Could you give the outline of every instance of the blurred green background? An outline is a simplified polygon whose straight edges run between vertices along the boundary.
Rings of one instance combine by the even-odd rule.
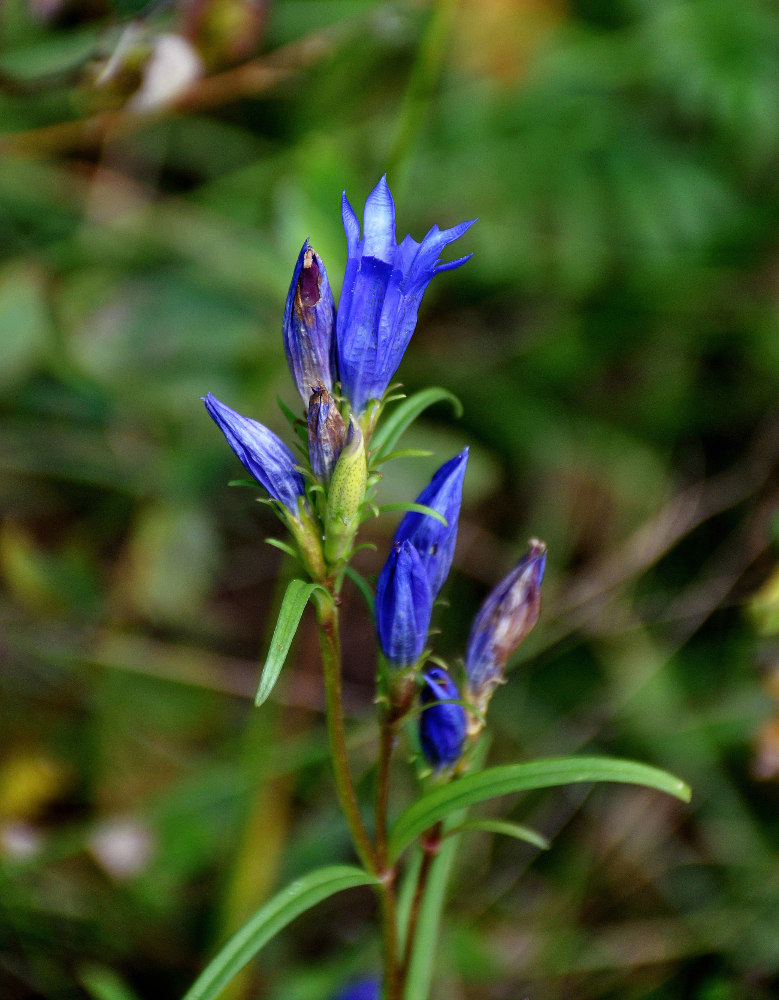
[[[280,318],[295,258],[308,236],[339,289],[345,261],[340,192],[358,207],[385,170],[397,202],[399,236],[480,216],[452,255],[474,251],[472,262],[432,283],[400,375],[408,390],[444,384],[465,404],[461,421],[443,406],[430,411],[408,439],[436,447],[436,459],[391,465],[382,497],[411,500],[438,464],[469,443],[472,452],[457,552],[436,648],[456,661],[478,603],[536,534],[550,545],[543,617],[491,708],[492,762],[585,752],[630,756],[673,770],[694,787],[691,807],[630,787],[573,788],[494,804],[495,813],[533,824],[554,840],[550,853],[476,833],[464,837],[435,979],[436,1000],[757,999],[779,996],[779,578],[776,574],[779,399],[779,15],[775,3],[755,0],[451,0],[427,2],[191,0],[144,9],[132,0],[5,0],[0,11],[0,683],[0,994],[4,999],[180,997],[218,945],[273,890],[316,865],[351,858],[328,770],[316,639],[308,615],[275,699],[258,712],[249,706],[283,584],[294,569],[262,539],[281,529],[250,491],[226,486],[242,471],[197,398],[207,391],[285,433],[276,397],[296,405],[281,346]],[[279,936],[225,996],[318,1000],[377,962],[371,895],[359,891],[327,901]],[[373,663],[365,648],[366,612],[352,591],[345,595],[346,690],[360,791],[371,792]],[[140,108],[152,58],[161,58],[166,81],[198,64],[203,74],[166,109],[155,94]],[[364,572],[378,572],[395,523],[389,518],[366,526],[379,551],[361,555]],[[412,793],[403,750],[395,779],[400,803]],[[173,54],[158,42],[168,32],[189,40]]]

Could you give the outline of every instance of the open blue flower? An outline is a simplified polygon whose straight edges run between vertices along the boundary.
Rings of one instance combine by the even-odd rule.
[[[429,515],[411,511],[406,513],[395,534],[394,543],[409,540],[418,552],[426,569],[434,600],[447,577],[452,561],[456,544],[458,520],[462,497],[463,482],[468,458],[468,447],[439,468],[428,485],[417,498],[417,503],[426,505],[440,513],[448,521],[446,526]]]
[[[457,762],[462,754],[467,730],[467,717],[463,705],[454,703],[429,704],[433,702],[445,702],[449,699],[459,699],[460,695],[454,682],[446,671],[439,667],[427,669],[423,675],[424,683],[420,693],[421,705],[430,705],[421,711],[419,719],[419,736],[422,749],[428,763],[438,770],[452,765]]]
[[[408,235],[399,246],[396,242],[394,201],[383,176],[366,200],[361,240],[359,220],[343,193],[342,214],[348,249],[348,258],[337,318],[337,345],[338,371],[343,391],[357,415],[363,412],[369,400],[382,397],[396,371],[415,328],[419,305],[426,287],[437,273],[458,267],[470,258],[470,254],[445,264],[438,263],[439,255],[446,246],[460,237],[472,224],[472,220],[442,231],[434,225],[419,244]]]
[[[418,660],[425,648],[431,617],[433,600],[425,567],[419,554],[410,542],[405,541],[398,545],[394,545],[378,579],[375,603],[376,628],[381,648],[386,658],[394,667],[410,667]]]
[[[323,261],[305,240],[296,263],[284,310],[283,325],[284,347],[290,369],[303,403],[307,408],[310,395],[317,384],[322,384],[327,390],[332,390],[335,359],[335,305]]]
[[[222,431],[229,444],[246,469],[267,491],[271,498],[283,505],[295,518],[299,518],[299,500],[305,493],[303,477],[296,468],[296,459],[288,447],[271,431],[259,422],[239,414],[208,393],[203,401],[210,415]]]

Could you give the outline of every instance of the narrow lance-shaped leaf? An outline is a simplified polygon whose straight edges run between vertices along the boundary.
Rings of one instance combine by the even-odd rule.
[[[313,592],[317,589],[327,592],[321,585],[294,579],[289,583],[284,596],[257,692],[255,698],[255,706],[259,707],[266,701],[277,681],[295,635],[305,606]]]
[[[449,837],[472,831],[481,832],[487,832],[507,836],[528,843],[542,850],[547,850],[551,847],[548,839],[533,829],[524,825],[500,820],[482,819],[466,820],[456,827],[449,829],[444,836]]]
[[[462,413],[462,405],[455,395],[441,387],[431,387],[420,391],[402,401],[382,423],[371,438],[372,461],[379,461],[391,452],[404,432],[427,408],[439,402],[447,401],[451,403],[458,418]]]
[[[396,502],[383,505],[378,508],[379,514],[394,512],[398,511],[407,512],[411,511],[429,516],[446,527],[448,526],[446,519],[441,513],[426,505],[415,502]]]
[[[204,970],[182,1000],[213,1000],[245,965],[257,954],[266,943],[298,916],[318,903],[339,891],[364,885],[375,884],[376,879],[362,869],[352,866],[329,866],[314,871],[290,884],[264,905],[232,936]]]
[[[414,803],[399,816],[390,832],[390,854],[392,861],[422,833],[454,810],[509,793],[583,782],[612,782],[637,784],[664,792],[686,801],[690,798],[690,789],[684,782],[668,773],[641,763],[609,758],[574,757],[538,761],[494,767],[478,773],[469,774],[449,784],[435,789]]]

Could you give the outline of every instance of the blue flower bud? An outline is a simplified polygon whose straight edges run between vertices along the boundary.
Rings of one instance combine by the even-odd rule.
[[[472,224],[473,220],[443,231],[434,226],[419,244],[408,235],[399,246],[396,242],[394,204],[385,176],[366,199],[362,239],[358,218],[343,193],[342,213],[348,248],[347,263],[337,319],[337,344],[338,370],[343,390],[356,414],[362,414],[369,400],[381,398],[396,371],[415,328],[419,305],[426,287],[437,273],[458,267],[469,259],[468,255],[446,264],[438,264],[438,256],[446,246],[460,237]]]
[[[345,442],[347,433],[346,425],[335,403],[324,386],[320,384],[314,388],[309,400],[307,426],[310,464],[315,475],[325,486],[329,483],[337,461]]]
[[[399,668],[413,665],[418,660],[425,648],[432,610],[433,599],[424,565],[419,554],[410,542],[405,541],[398,545],[394,545],[378,579],[375,604],[376,629],[383,654],[392,665]]]
[[[450,703],[446,704],[435,704],[423,709],[419,718],[419,738],[424,755],[429,764],[437,770],[454,765],[461,757],[466,737],[467,725],[466,711],[461,704]],[[420,693],[421,705],[461,698],[456,686],[447,672],[441,668],[435,667],[424,672],[424,684]]]
[[[338,994],[335,1000],[380,1000],[381,989],[379,980],[374,977],[370,977],[353,984],[344,991]]]
[[[298,257],[286,302],[283,321],[283,334],[285,351],[290,369],[303,403],[307,406],[312,388],[320,383],[330,390],[333,384],[334,357],[335,304],[323,262],[306,240]]]
[[[417,498],[417,502],[438,511],[447,521],[446,527],[431,516],[411,511],[405,514],[395,534],[394,542],[410,541],[419,553],[427,572],[433,598],[437,596],[447,577],[455,550],[459,514],[462,498],[462,488],[468,457],[467,448],[439,468],[428,485]]]
[[[208,412],[226,437],[228,443],[249,473],[266,489],[271,498],[284,506],[296,520],[300,518],[300,500],[305,494],[303,478],[297,469],[295,457],[288,447],[271,431],[259,422],[238,414],[209,393],[202,399]]]
[[[470,691],[477,708],[484,709],[496,685],[502,682],[505,664],[537,622],[541,607],[541,584],[546,562],[546,544],[533,538],[528,552],[488,596],[474,620],[467,647],[465,665]]]

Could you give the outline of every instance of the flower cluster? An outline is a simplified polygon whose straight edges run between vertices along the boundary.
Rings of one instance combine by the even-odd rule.
[[[295,265],[283,316],[283,340],[289,368],[305,414],[304,457],[298,457],[267,427],[234,411],[209,393],[204,399],[206,408],[249,473],[260,483],[297,544],[297,552],[313,580],[337,589],[353,550],[358,525],[369,509],[378,448],[371,452],[371,439],[389,394],[388,390],[416,325],[417,313],[424,291],[436,274],[461,266],[470,255],[442,264],[438,255],[470,227],[470,221],[442,231],[435,225],[419,244],[409,236],[396,243],[394,202],[384,177],[366,200],[362,227],[344,194],[342,212],[348,252],[344,283],[337,310],[323,261],[306,239]],[[453,768],[462,755],[468,735],[477,732],[491,694],[501,679],[506,662],[538,618],[544,561],[543,543],[532,542],[530,552],[486,600],[474,623],[465,660],[466,703],[475,709],[469,717],[456,682],[442,666],[426,667],[432,610],[453,562],[468,448],[442,465],[400,522],[375,590],[375,624],[385,674],[409,680],[418,700],[420,748],[435,772]]]

